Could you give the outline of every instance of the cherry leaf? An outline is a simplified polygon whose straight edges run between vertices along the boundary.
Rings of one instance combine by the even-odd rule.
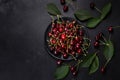
[[[94,61],[93,59],[92,63],[89,68],[89,74],[91,74],[97,71],[99,67],[99,61],[98,56],[95,56]]]
[[[80,21],[84,21],[89,19],[93,17],[91,15],[88,11],[84,10],[77,10],[74,14],[76,18],[80,20]]]
[[[87,26],[85,27],[91,28],[95,28],[95,26],[97,26],[101,21],[102,20],[98,17],[96,18],[92,18],[88,20],[86,24]]]
[[[103,19],[107,16],[111,9],[111,3],[107,3],[103,8],[101,11],[101,15],[98,17],[89,19],[87,23],[86,24],[88,28],[95,28],[102,20],[103,22]]]
[[[102,12],[101,18],[103,19],[107,16],[111,9],[111,5],[112,7],[111,3],[108,3],[103,7]]]
[[[51,3],[50,3],[48,4],[47,5],[47,10],[49,14],[54,16],[61,15],[61,13],[55,4]]]
[[[88,54],[88,55],[84,57],[83,62],[81,62],[80,66],[83,67],[89,67],[91,64],[96,55],[97,54]]]
[[[106,43],[105,47],[104,48],[104,52],[103,53],[107,61],[108,60],[109,62],[109,59],[110,61],[114,54],[114,46],[112,42],[113,41],[108,40]]]
[[[69,66],[66,65],[58,67],[55,73],[55,76],[56,80],[58,80],[62,79],[66,77],[69,71]]]

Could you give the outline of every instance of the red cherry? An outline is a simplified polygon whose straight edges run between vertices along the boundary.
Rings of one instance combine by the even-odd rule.
[[[75,56],[75,52],[73,51],[70,53],[74,56]]]
[[[57,65],[61,65],[62,61],[60,60],[58,60],[57,63]]]
[[[62,32],[63,30],[63,28],[61,26],[59,29],[59,32]]]
[[[101,38],[103,35],[103,33],[101,32],[99,32],[98,36]]]
[[[110,33],[113,32],[113,27],[111,25],[109,28],[108,26],[108,30]]]
[[[80,48],[80,44],[78,42],[76,45],[76,48]]]
[[[56,55],[57,57],[58,53],[57,51],[56,51],[54,51],[54,55]]]
[[[75,72],[76,68],[75,70],[75,67],[71,66],[70,69],[71,72]]]
[[[63,11],[66,12],[68,11],[68,6],[66,5],[63,6]]]
[[[61,5],[64,5],[65,4],[65,0],[60,0]]]
[[[101,69],[101,73],[105,73],[105,68],[103,66]]]
[[[79,37],[77,35],[75,38],[76,41],[79,41]]]
[[[52,31],[55,33],[57,32],[57,29],[55,28],[54,27]]]
[[[52,34],[50,31],[48,34],[49,37],[53,35]]]
[[[51,39],[50,41],[53,45],[54,43],[55,45],[56,41],[55,39]]]
[[[66,39],[66,35],[65,34],[61,34],[61,39],[65,40]]]
[[[80,30],[80,36],[83,36],[84,34],[83,30]]]
[[[65,59],[69,57],[68,56],[65,52],[63,55],[64,60]]]
[[[82,52],[82,49],[78,49],[77,52],[79,54],[83,53]]]
[[[77,75],[77,71],[75,71],[72,73],[74,77],[75,76]]]
[[[97,41],[95,42],[94,43],[94,47],[98,47],[99,46],[99,42]]]
[[[72,27],[74,26],[72,22],[70,25],[69,23],[69,27],[72,28],[74,28]]]
[[[96,41],[99,41],[100,40],[100,36],[98,34],[95,38]]]
[[[93,2],[90,3],[90,8],[93,9],[95,8],[95,3]]]

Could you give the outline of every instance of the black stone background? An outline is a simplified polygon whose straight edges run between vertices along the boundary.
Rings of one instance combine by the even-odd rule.
[[[47,27],[51,20],[45,8],[47,3],[51,2],[55,3],[62,11],[62,6],[60,5],[59,0],[0,0],[0,80],[55,80],[53,76],[56,68],[57,67],[54,59],[49,55],[48,54],[44,48],[44,33]],[[120,38],[119,34],[120,32],[120,28],[114,30],[114,34],[112,36],[112,41],[114,42],[115,48],[115,55],[112,60],[108,65],[106,74],[101,74],[99,70],[94,74],[90,76],[90,75],[87,74],[87,70],[81,69],[80,71],[77,79],[73,79],[73,77],[71,77],[71,74],[66,78],[63,80],[120,80],[120,75],[119,77],[120,69],[120,57],[120,52],[119,50],[120,46],[120,42],[119,44]],[[90,37],[93,41],[95,35],[99,32],[101,31],[105,34],[108,35],[107,28],[106,26],[110,26],[111,25],[115,26],[120,25],[120,0],[111,0],[112,1],[112,9],[111,13],[98,27],[94,29],[90,29],[89,32]],[[80,9],[85,9],[89,10],[92,14],[97,15],[99,14],[95,11],[92,11],[89,7],[89,2],[94,1],[98,7],[99,8],[100,8],[106,3],[110,0],[78,0],[77,4],[78,4]],[[71,8],[68,13],[63,13],[64,17],[65,16],[73,17],[73,11]],[[100,54],[99,52],[100,60],[100,65],[102,65],[104,61],[104,59],[101,52]],[[91,50],[91,52],[95,52],[93,51]]]

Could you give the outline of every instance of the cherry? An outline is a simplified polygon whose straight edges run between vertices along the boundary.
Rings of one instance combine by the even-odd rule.
[[[96,41],[99,41],[100,40],[100,36],[98,34],[95,38]]]
[[[72,27],[74,26],[72,22],[70,25],[69,23],[69,27],[72,28],[74,28]]]
[[[68,56],[65,52],[63,55],[64,60],[65,59],[69,57]]]
[[[66,3],[65,0],[60,0],[61,5],[64,5]]]
[[[76,41],[79,41],[79,37],[77,35],[75,38]]]
[[[56,55],[57,57],[58,53],[55,49],[54,54],[55,55]]]
[[[75,56],[75,52],[73,51],[70,53],[74,56]]]
[[[101,38],[103,35],[103,33],[101,32],[99,32],[98,36]]]
[[[95,3],[93,2],[90,3],[90,8],[93,9],[95,8]]]
[[[99,46],[99,42],[97,41],[94,42],[94,47],[98,47]]]
[[[75,72],[76,68],[73,66],[71,66],[70,69],[71,72]]]
[[[65,40],[66,38],[66,34],[62,33],[64,34],[61,34],[61,39]]]
[[[110,33],[113,32],[113,27],[111,25],[109,28],[108,26],[108,30]]]
[[[79,48],[80,46],[80,44],[78,42],[76,45],[76,48]]]
[[[68,6],[66,5],[63,6],[63,11],[66,12],[68,11]]]
[[[59,32],[62,32],[63,30],[63,28],[61,26],[59,29]]]
[[[77,71],[75,71],[72,73],[74,77],[75,76],[77,75]]]
[[[101,69],[101,73],[105,73],[105,67],[102,67]]]
[[[49,37],[53,35],[52,34],[50,31],[48,34]]]
[[[57,65],[61,65],[62,61],[60,60],[58,60],[57,63]]]
[[[83,36],[84,34],[83,30],[80,30],[80,36]]]
[[[83,53],[82,52],[82,49],[78,49],[77,52],[79,54]]]
[[[57,32],[57,29],[55,28],[54,27],[52,31],[55,33]]]

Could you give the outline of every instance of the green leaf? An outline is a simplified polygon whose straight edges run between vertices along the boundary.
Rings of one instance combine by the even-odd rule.
[[[55,76],[56,80],[58,80],[62,79],[66,77],[69,71],[69,66],[65,65],[64,66],[58,67],[55,73]]]
[[[99,61],[98,56],[95,56],[95,57],[92,63],[89,68],[89,74],[91,74],[97,71],[99,67]]]
[[[80,20],[80,21],[84,21],[89,19],[93,17],[91,15],[88,11],[84,10],[77,10],[74,14],[76,18]]]
[[[104,48],[104,52],[103,53],[106,59],[107,60],[111,60],[112,56],[113,58],[114,50],[114,46],[112,42],[113,41],[108,40],[106,43],[105,47]]]
[[[61,15],[61,13],[55,4],[51,3],[50,3],[48,4],[47,5],[47,10],[49,14],[54,16]]]
[[[102,11],[101,19],[102,18],[103,19],[107,16],[111,9],[111,5],[112,7],[111,3],[107,3],[103,8],[101,11]]]
[[[83,62],[81,62],[80,66],[83,67],[89,67],[91,64],[93,60],[96,55],[97,54],[88,54],[88,55],[84,57]]]
[[[101,20],[98,16],[97,18],[93,18],[89,19],[86,25],[88,25],[85,27],[91,28],[95,28],[95,26],[97,26],[101,21]]]
[[[92,19],[88,20],[87,25],[88,28],[94,28],[107,16],[111,9],[111,3],[109,3],[105,5],[101,11],[102,13],[99,17],[95,18],[90,18]]]

